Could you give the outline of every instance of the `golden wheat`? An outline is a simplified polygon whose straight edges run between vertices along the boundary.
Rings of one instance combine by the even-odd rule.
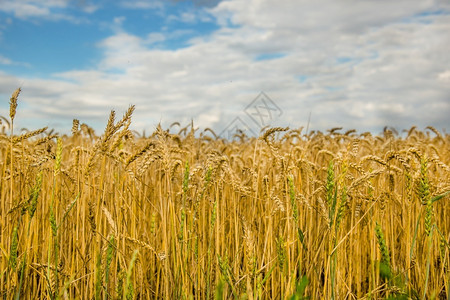
[[[344,134],[338,133],[343,128],[334,128],[325,133],[318,131],[302,134],[302,129],[268,128],[258,139],[240,134],[235,141],[224,141],[208,128],[199,133],[192,124],[173,133],[174,122],[167,131],[159,127],[148,137],[138,135],[129,130],[134,106],[130,107],[119,121],[115,122],[115,112],[111,112],[104,133],[98,136],[88,125],[74,119],[70,135],[58,135],[44,128],[15,136],[13,128],[20,88],[11,96],[9,119],[1,117],[0,159],[0,294],[5,299],[255,299],[382,299],[390,297],[400,299],[447,299],[450,295],[450,201],[450,136],[429,126],[424,133],[413,126],[401,139],[394,130],[386,130],[379,136],[348,129]],[[279,139],[274,135],[278,132],[285,132]]]

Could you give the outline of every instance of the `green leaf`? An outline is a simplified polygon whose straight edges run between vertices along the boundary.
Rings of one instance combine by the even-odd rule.
[[[305,300],[310,298],[304,295],[306,288],[309,283],[309,281],[307,277],[306,276],[302,276],[299,281],[296,282],[296,290],[294,294],[290,297],[290,300]]]
[[[391,279],[392,275],[391,269],[388,263],[384,262],[380,262],[380,274],[381,278],[386,279]]]
[[[303,231],[299,228],[298,229],[298,233],[299,239],[302,245],[304,250],[307,251],[308,251],[306,244],[304,240],[304,235]]]
[[[448,191],[440,195],[436,196],[431,199],[431,203],[433,203],[440,200],[446,196],[450,194],[450,191]]]

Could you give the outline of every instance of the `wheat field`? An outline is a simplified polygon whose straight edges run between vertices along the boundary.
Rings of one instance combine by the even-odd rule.
[[[334,128],[326,132],[305,132],[301,129],[269,128],[257,139],[241,135],[230,141],[220,139],[211,129],[197,130],[192,125],[182,128],[176,123],[166,130],[158,126],[151,136],[145,137],[130,130],[133,106],[118,121],[112,110],[103,134],[97,134],[87,125],[74,120],[71,135],[58,135],[46,128],[14,134],[14,124],[20,88],[11,95],[9,116],[0,118],[0,216],[0,293],[4,299],[450,299],[450,136],[430,127],[423,130],[412,128],[401,136],[387,129],[379,136]]]

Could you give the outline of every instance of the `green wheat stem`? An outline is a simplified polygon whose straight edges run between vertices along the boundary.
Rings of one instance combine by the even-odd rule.
[[[106,252],[106,263],[104,271],[105,283],[105,287],[108,288],[109,281],[110,271],[111,264],[114,258],[116,244],[114,235],[111,235],[109,240],[108,242],[108,246]],[[103,298],[105,299],[107,298],[107,294],[106,292]]]
[[[127,271],[126,276],[125,295],[126,299],[133,299],[133,294],[134,294],[132,281],[131,280],[132,273],[135,262],[137,258],[138,250],[135,250],[132,255]]]
[[[207,254],[207,284],[206,288],[207,296],[206,298],[209,299],[210,294],[211,290],[211,265],[212,261],[211,256],[211,252],[212,240],[215,226],[216,216],[217,205],[217,201],[213,202],[213,206],[211,218],[211,223],[210,230],[208,247]]]
[[[426,295],[427,293],[429,281],[430,269],[431,254],[432,246],[432,238],[434,230],[434,227],[433,227],[430,232],[430,234],[427,238],[428,243],[427,252],[426,271],[425,281],[423,294],[422,299],[423,300],[427,299]]]
[[[189,163],[190,162],[186,161],[182,187],[183,192],[182,201],[181,214],[180,227],[178,237],[180,241],[180,243],[183,239],[183,232],[185,223],[186,215],[186,202],[187,196],[189,189]]]
[[[386,242],[383,231],[380,224],[376,221],[375,232],[380,251],[382,256],[380,266],[380,274],[383,279],[390,279],[392,274],[391,271],[391,267],[389,250],[386,244]]]
[[[97,300],[101,299],[102,281],[102,277],[101,258],[101,252],[99,252],[97,256],[96,264],[95,279],[95,300]]]

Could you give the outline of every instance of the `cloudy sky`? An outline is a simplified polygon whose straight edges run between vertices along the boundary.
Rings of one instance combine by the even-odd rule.
[[[218,133],[235,128],[256,132],[265,125],[299,127],[325,131],[333,127],[378,133],[387,125],[400,131],[416,124],[421,130],[430,125],[440,130],[450,130],[450,2],[446,0],[402,0],[392,1],[320,0],[316,1],[296,0],[184,0],[114,0],[0,0],[0,116],[9,116],[9,97],[18,86],[22,87],[16,122],[18,127],[34,129],[48,125],[60,132],[70,132],[73,117],[90,125],[101,133],[112,108],[120,117],[130,104],[135,104],[134,130],[151,132],[159,122],[165,127],[177,121],[184,125],[192,121],[201,128],[210,127]]]

